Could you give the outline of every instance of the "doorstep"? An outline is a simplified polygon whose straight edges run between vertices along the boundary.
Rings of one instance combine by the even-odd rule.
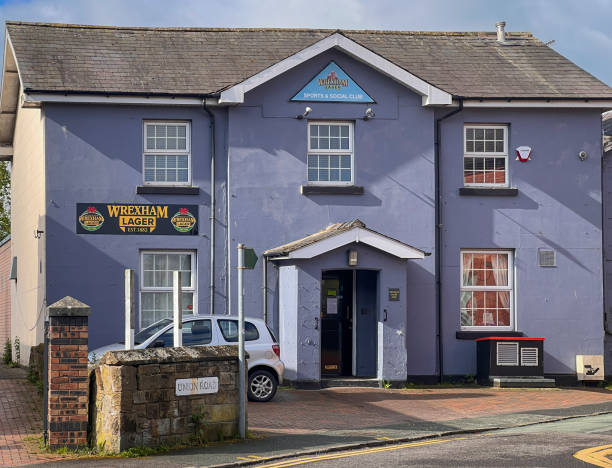
[[[337,377],[333,378],[321,378],[321,388],[346,387],[361,387],[378,388],[382,387],[381,381],[376,378],[369,378],[347,377]]]
[[[491,376],[489,379],[490,384],[494,387],[499,388],[551,388],[556,386],[555,380],[550,378],[546,378],[539,376],[517,377],[499,377]]]

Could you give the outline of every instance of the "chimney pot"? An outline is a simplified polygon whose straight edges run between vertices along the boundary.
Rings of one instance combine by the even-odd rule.
[[[503,43],[506,41],[505,36],[505,29],[506,22],[504,21],[500,21],[496,23],[497,33],[497,41],[501,43]]]

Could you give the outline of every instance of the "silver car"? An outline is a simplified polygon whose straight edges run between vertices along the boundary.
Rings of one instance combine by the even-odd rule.
[[[245,321],[245,350],[249,353],[248,366],[248,400],[263,402],[271,400],[274,396],[278,386],[283,380],[284,365],[280,358],[280,348],[276,339],[262,319],[248,318]],[[207,316],[189,316],[183,317],[183,346],[228,345],[236,344],[238,340],[238,322],[235,317],[206,315]],[[139,331],[135,336],[135,349],[140,349],[173,346],[173,328],[171,319],[165,318]],[[108,351],[124,350],[124,345],[121,341],[95,349],[89,353],[89,359],[92,363],[98,360]]]

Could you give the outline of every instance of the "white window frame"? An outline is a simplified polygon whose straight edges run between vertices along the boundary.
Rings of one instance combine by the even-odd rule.
[[[492,124],[465,124],[463,128],[463,154],[461,172],[464,187],[510,187],[509,176],[508,137],[508,125]],[[464,161],[466,157],[477,158],[494,158],[505,157],[505,183],[465,183],[465,169]],[[467,152],[467,142],[466,133],[467,129],[485,129],[502,129],[504,133],[504,152]]]
[[[347,186],[354,185],[355,181],[354,154],[354,122],[350,121],[331,121],[313,120],[308,122],[307,129],[307,149],[306,172],[307,185],[330,186]],[[312,181],[308,180],[308,154],[317,155],[345,155],[350,154],[351,166],[351,181]],[[310,146],[311,141],[310,134],[312,125],[348,125],[349,129],[349,149],[311,149]]]
[[[197,254],[195,250],[148,250],[144,249],[139,252],[140,259],[139,284],[139,305],[138,326],[140,330],[142,327],[142,293],[168,292],[172,292],[173,287],[144,287],[144,254],[161,254],[190,255],[192,268],[191,273],[191,288],[182,287],[182,292],[189,292],[193,293],[193,314],[190,315],[198,316],[197,305]]]
[[[142,128],[142,146],[143,150],[142,161],[142,180],[144,185],[155,186],[192,186],[192,169],[191,146],[191,122],[182,120],[144,120]],[[145,180],[145,155],[172,155],[181,156],[186,155],[188,159],[188,179],[186,182],[148,181]],[[146,127],[148,124],[161,125],[174,125],[181,124],[185,125],[186,131],[186,146],[185,150],[171,149],[160,150],[156,149],[149,150],[147,147],[147,140]]]
[[[460,288],[459,299],[459,322],[460,330],[465,331],[513,331],[515,328],[515,296],[516,292],[514,287],[515,281],[514,250],[508,249],[461,249],[460,253],[459,284]],[[510,326],[464,326],[461,322],[461,293],[465,291],[509,291],[510,302],[509,304]],[[508,286],[463,286],[463,254],[484,254],[506,254],[508,257]]]

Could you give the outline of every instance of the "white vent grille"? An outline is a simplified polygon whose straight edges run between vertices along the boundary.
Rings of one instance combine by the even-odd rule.
[[[541,267],[556,267],[556,251],[551,249],[538,249],[539,265]]]
[[[538,366],[538,348],[523,348],[520,350],[521,358],[521,366]]]
[[[519,354],[519,346],[517,342],[497,342],[497,366],[519,366],[518,352]]]

